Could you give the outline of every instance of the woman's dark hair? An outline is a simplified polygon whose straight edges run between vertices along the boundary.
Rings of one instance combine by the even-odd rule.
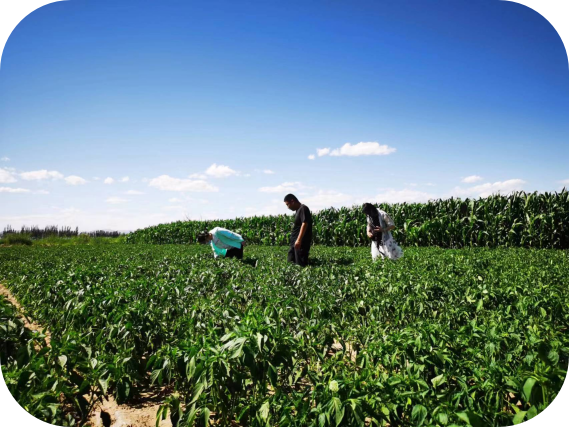
[[[370,203],[364,203],[362,210],[371,220],[373,227],[380,227],[381,225],[379,217],[379,213],[376,207]],[[382,232],[374,231],[373,233],[372,240],[377,242],[379,249],[379,242],[381,242],[383,237]]]
[[[284,199],[284,202],[292,202],[290,201],[298,202],[298,200],[296,196],[292,194],[287,194]]]
[[[377,215],[377,210],[373,204],[369,203],[364,203],[362,209],[365,214],[369,216],[373,216]]]
[[[197,241],[201,244],[207,243],[206,242],[206,240],[209,235],[209,233],[207,232],[200,232],[197,237]]]

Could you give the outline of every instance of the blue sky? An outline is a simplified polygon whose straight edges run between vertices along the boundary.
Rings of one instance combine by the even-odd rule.
[[[569,184],[569,143],[569,73],[565,49],[555,29],[541,15],[517,3],[494,1],[285,1],[199,2],[175,1],[69,1],[46,5],[26,17],[13,32],[3,52],[0,74],[0,226],[60,224],[87,230],[102,228],[124,230],[187,218],[227,218],[246,215],[288,213],[282,198],[291,191],[314,210],[369,201],[385,202],[420,201],[442,197],[481,197],[500,190],[555,191]]]

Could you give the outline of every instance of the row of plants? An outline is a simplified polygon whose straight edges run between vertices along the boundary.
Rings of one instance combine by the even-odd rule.
[[[515,192],[508,196],[494,195],[486,198],[461,200],[453,198],[420,203],[379,204],[394,220],[397,228],[393,233],[396,240],[406,246],[437,246],[447,248],[476,247],[521,247],[569,249],[569,192],[565,189],[555,193],[535,193]],[[267,245],[285,245],[289,243],[292,219],[290,215],[239,218],[213,221],[180,221],[141,229],[126,236],[129,243],[143,243],[166,244],[195,242],[198,233],[219,226],[239,232],[249,243]],[[313,244],[329,246],[365,246],[370,243],[365,231],[366,219],[359,205],[350,208],[324,209],[313,215],[314,225]]]
[[[236,425],[259,426],[463,426],[503,426],[519,423],[542,412],[557,395],[566,376],[569,353],[569,256],[568,251],[470,248],[464,249],[408,248],[400,261],[371,263],[368,248],[312,248],[310,267],[303,269],[286,262],[286,249],[247,246],[245,260],[213,259],[210,248],[197,246],[118,245],[103,247],[0,247],[0,280],[6,284],[35,320],[51,329],[51,349],[33,365],[2,364],[11,394],[25,402],[32,394],[56,391],[66,383],[68,400],[77,404],[49,401],[56,412],[81,424],[90,402],[111,394],[120,402],[128,402],[154,387],[165,387],[169,394],[156,417],[170,417],[174,426]],[[20,379],[20,370],[27,365],[31,371]],[[29,383],[49,376],[34,389]],[[44,410],[33,414],[49,421]],[[90,396],[86,403],[77,396]]]

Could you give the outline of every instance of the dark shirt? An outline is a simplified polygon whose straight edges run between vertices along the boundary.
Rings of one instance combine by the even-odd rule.
[[[302,239],[301,246],[305,248],[311,245],[312,239],[312,216],[310,211],[308,207],[302,204],[300,208],[296,212],[292,231],[291,236],[291,246],[294,245],[300,233],[300,230],[303,223],[306,223],[307,225],[305,233]]]

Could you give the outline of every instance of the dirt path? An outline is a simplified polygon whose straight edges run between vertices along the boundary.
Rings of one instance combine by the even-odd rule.
[[[163,397],[147,394],[143,394],[136,402],[127,404],[117,404],[113,397],[109,395],[109,400],[96,404],[92,411],[86,426],[99,427],[104,426],[101,416],[101,410],[110,415],[112,427],[154,427],[156,424],[156,414],[162,401]],[[26,317],[25,311],[14,296],[7,287],[0,283],[0,295],[4,296],[10,303],[16,307],[26,328],[32,331],[37,331],[46,335],[46,344],[50,347],[51,339],[50,331]],[[160,422],[159,427],[172,427],[169,417],[165,420]]]
[[[92,412],[87,425],[94,427],[104,427],[101,415],[102,410],[111,416],[111,427],[152,427],[156,425],[156,414],[161,403],[151,396],[146,396],[142,395],[139,403],[132,403],[121,405],[117,404],[113,397],[109,395],[109,401],[105,400],[102,404],[97,404]],[[169,415],[166,420],[161,421],[159,427],[172,427]]]
[[[25,311],[10,291],[10,290],[0,283],[0,295],[4,296],[12,305],[14,305],[20,314],[25,327],[30,330],[35,332],[36,331],[44,334],[46,337],[45,339],[48,347],[50,346],[51,338],[50,332],[46,329],[42,327],[38,324],[34,322],[30,322],[25,313]]]

